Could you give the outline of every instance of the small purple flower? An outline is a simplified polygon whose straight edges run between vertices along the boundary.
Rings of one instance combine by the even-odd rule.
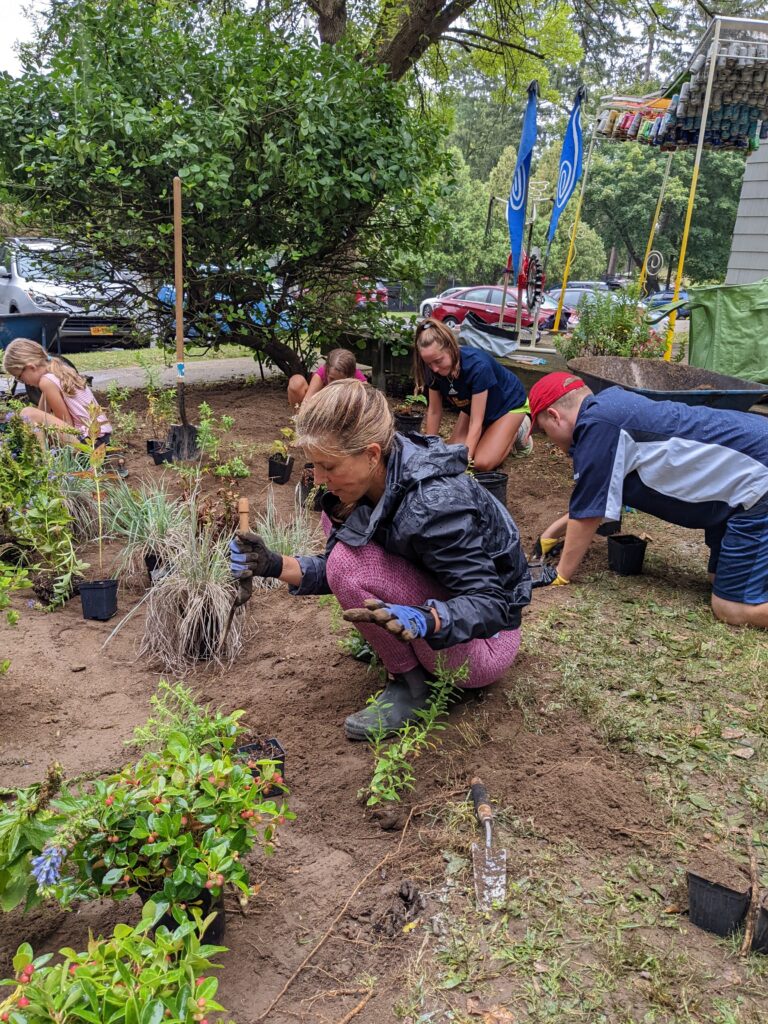
[[[33,599],[27,599],[26,602],[27,607],[31,608],[32,609],[36,608],[38,602]]]
[[[10,422],[13,418],[14,414],[11,410],[5,414],[4,418],[4,422]]]
[[[55,847],[46,847],[40,855],[32,858],[32,875],[36,879],[39,888],[53,885],[59,880],[61,864],[67,852],[65,848]]]

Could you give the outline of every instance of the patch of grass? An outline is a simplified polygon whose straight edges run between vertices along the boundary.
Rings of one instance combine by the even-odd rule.
[[[140,367],[142,362],[148,366],[169,367],[175,364],[174,352],[158,347],[154,348],[120,349],[103,349],[90,352],[78,353],[72,357],[79,370],[85,372],[133,367]],[[223,344],[217,349],[200,350],[188,349],[184,353],[188,361],[244,357],[254,355],[253,350],[241,345]]]

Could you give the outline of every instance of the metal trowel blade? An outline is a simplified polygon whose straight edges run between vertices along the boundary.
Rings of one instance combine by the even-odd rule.
[[[484,845],[473,842],[471,847],[477,906],[478,910],[487,911],[493,909],[494,905],[500,905],[504,903],[506,898],[506,871],[507,853],[506,849],[490,850]]]

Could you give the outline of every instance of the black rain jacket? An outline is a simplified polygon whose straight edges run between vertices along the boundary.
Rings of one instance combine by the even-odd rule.
[[[437,436],[395,434],[394,447],[388,459],[385,492],[376,506],[360,503],[344,522],[334,525],[324,555],[298,557],[303,575],[300,586],[289,588],[296,595],[331,593],[326,576],[326,561],[337,541],[355,548],[374,540],[390,554],[401,556],[433,576],[451,595],[445,600],[429,600],[439,615],[442,628],[426,640],[436,651],[476,638],[490,638],[500,631],[519,627],[522,607],[531,601],[531,579],[516,525],[507,509],[467,472],[467,449],[461,445],[448,446]],[[333,520],[333,510],[338,501],[334,495],[326,494],[323,507]]]

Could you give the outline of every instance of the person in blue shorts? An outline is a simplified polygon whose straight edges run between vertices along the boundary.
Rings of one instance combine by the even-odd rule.
[[[518,377],[485,351],[459,345],[455,333],[440,321],[428,319],[419,324],[415,332],[414,372],[417,388],[428,392],[428,406],[424,430],[427,435],[437,435],[445,406],[455,409],[459,414],[448,444],[465,444],[474,469],[478,471],[495,470],[511,452],[516,456],[527,456],[532,452],[533,442],[529,437],[530,431],[529,408],[524,387]]]
[[[623,504],[687,528],[702,529],[710,551],[709,570],[713,581],[712,606],[715,617],[730,624],[768,627],[768,420],[759,415],[691,406],[669,401],[657,402],[613,386],[595,395],[579,377],[561,372],[546,375],[535,384],[529,395],[532,422],[573,459],[574,488],[570,500],[564,545],[553,584],[566,585],[574,576],[602,519],[619,519]],[[542,536],[554,536],[554,524]]]

